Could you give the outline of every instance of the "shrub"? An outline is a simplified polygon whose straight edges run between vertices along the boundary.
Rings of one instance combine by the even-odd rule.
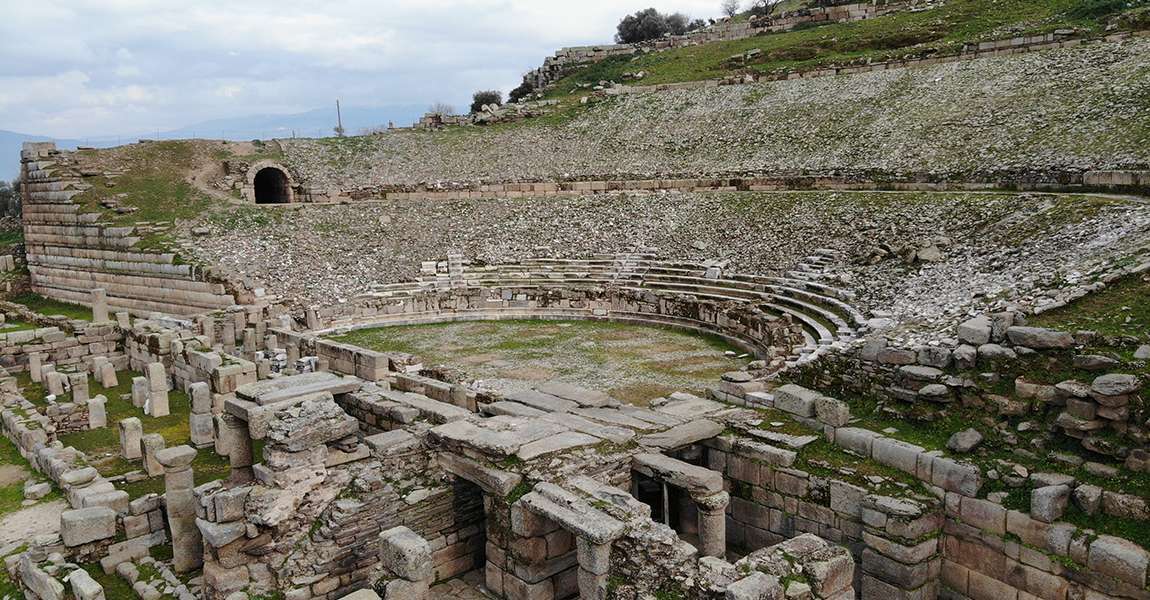
[[[509,95],[509,102],[518,102],[522,99],[527,97],[534,93],[535,89],[533,84],[528,81],[524,81],[521,85],[512,90]]]
[[[721,12],[728,17],[733,17],[737,15],[740,8],[740,4],[739,0],[723,0],[721,7]]]
[[[655,8],[649,8],[624,17],[617,27],[616,39],[618,43],[637,43],[662,37],[671,31],[671,27],[666,16],[662,15]]]
[[[754,0],[748,12],[753,16],[761,17],[770,16],[781,2],[781,0]]]
[[[495,105],[503,105],[502,92],[495,90],[486,90],[476,92],[473,96],[473,101],[469,110],[473,114],[480,112],[483,106],[494,104]]]

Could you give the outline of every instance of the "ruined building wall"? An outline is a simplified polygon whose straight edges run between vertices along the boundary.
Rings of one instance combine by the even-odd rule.
[[[85,176],[72,159],[72,153],[57,151],[53,143],[26,143],[21,158],[24,235],[33,290],[46,297],[88,306],[92,289],[106,288],[109,306],[141,315],[155,311],[173,314],[193,314],[236,304],[222,284],[208,281],[191,265],[176,263],[174,254],[136,250],[142,231],[139,226],[117,226],[101,221],[101,212],[87,212],[71,199],[86,189]]]

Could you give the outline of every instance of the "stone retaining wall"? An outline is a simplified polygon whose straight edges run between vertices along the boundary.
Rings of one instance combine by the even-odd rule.
[[[393,200],[461,200],[491,198],[544,198],[616,193],[768,191],[813,190],[878,191],[994,191],[1001,190],[1065,192],[1112,191],[1136,192],[1150,190],[1150,170],[1042,173],[1018,173],[974,178],[966,181],[942,180],[928,174],[895,174],[869,173],[851,177],[796,174],[792,176],[769,176],[750,174],[701,178],[695,177],[670,177],[663,179],[636,179],[608,178],[592,180],[457,184],[451,187],[409,186],[388,186],[339,191],[334,193],[311,191],[303,196],[316,203]]]

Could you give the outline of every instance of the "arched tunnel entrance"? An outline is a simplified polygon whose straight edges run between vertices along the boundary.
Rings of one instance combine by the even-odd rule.
[[[255,200],[257,204],[267,204],[290,203],[292,194],[288,176],[284,171],[275,167],[265,167],[258,171],[254,179]]]

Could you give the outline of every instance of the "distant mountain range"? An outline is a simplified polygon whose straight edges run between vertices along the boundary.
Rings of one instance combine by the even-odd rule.
[[[195,138],[241,140],[298,137],[324,137],[333,135],[336,119],[334,107],[310,110],[302,113],[283,115],[254,115],[205,121],[172,130],[120,135],[112,135],[81,139],[63,139],[4,130],[0,130],[0,180],[13,180],[19,174],[19,154],[23,141],[55,141],[60,148],[73,149],[79,146],[108,147],[135,142],[139,139],[184,139]],[[391,122],[398,126],[408,126],[417,121],[427,110],[427,106],[410,104],[375,107],[344,107],[341,112],[343,125],[348,135],[355,135],[372,128],[385,127]]]

